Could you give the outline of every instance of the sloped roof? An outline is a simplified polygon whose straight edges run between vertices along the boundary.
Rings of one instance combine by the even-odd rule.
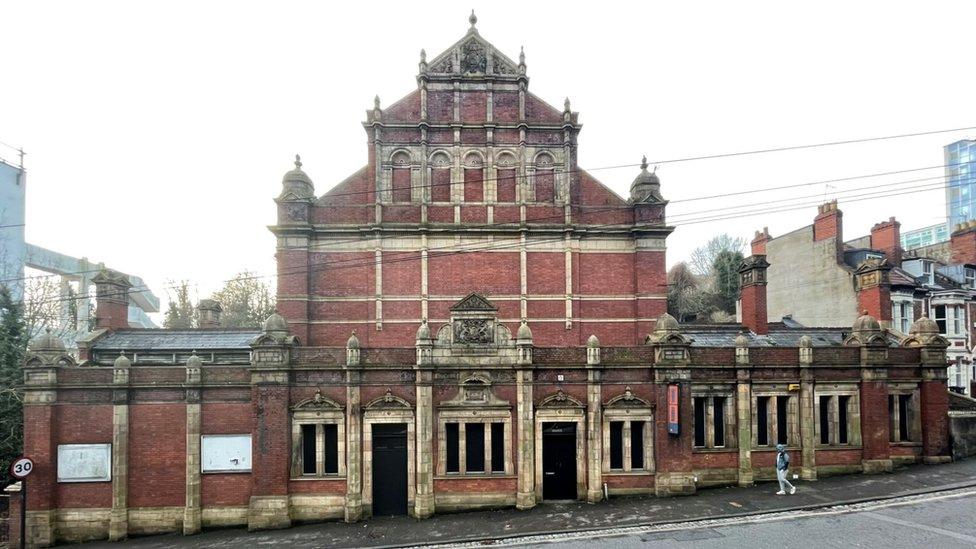
[[[123,330],[115,331],[95,341],[91,348],[100,351],[117,350],[121,351],[158,350],[209,350],[250,349],[250,342],[263,332],[259,329],[241,329],[220,328],[216,329],[191,329],[171,330],[165,329]]]

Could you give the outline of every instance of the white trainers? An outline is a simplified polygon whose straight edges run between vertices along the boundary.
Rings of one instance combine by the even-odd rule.
[[[791,495],[795,494],[796,490],[796,487],[792,487],[789,493]]]
[[[786,493],[787,492],[781,490],[777,492],[776,495],[785,495]]]

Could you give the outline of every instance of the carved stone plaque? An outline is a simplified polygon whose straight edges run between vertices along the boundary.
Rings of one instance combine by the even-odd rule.
[[[453,331],[454,333],[454,342],[460,344],[490,344],[494,341],[492,328],[489,319],[460,319],[454,321]]]

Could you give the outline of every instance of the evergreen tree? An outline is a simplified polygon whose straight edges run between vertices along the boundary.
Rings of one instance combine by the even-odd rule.
[[[10,462],[22,453],[23,431],[22,394],[18,386],[22,383],[22,365],[27,346],[28,336],[25,324],[22,304],[13,300],[8,287],[0,285],[0,485],[5,484],[8,479],[8,469]]]
[[[734,315],[740,287],[738,270],[744,259],[742,253],[738,251],[723,250],[717,254],[713,262],[712,271],[715,305],[718,310]]]

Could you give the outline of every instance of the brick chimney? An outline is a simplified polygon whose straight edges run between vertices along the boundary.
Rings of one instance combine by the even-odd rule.
[[[767,227],[763,227],[762,231],[756,231],[754,238],[751,242],[751,255],[766,255],[766,244],[771,238]]]
[[[952,264],[971,264],[976,265],[976,220],[963,223],[957,224],[952,233],[950,239],[950,247]]]
[[[818,241],[836,237],[839,243],[843,239],[842,223],[842,213],[838,208],[837,201],[834,200],[818,206],[818,214],[815,218],[814,223],[814,240]]]
[[[861,263],[855,271],[856,286],[859,310],[874,317],[886,327],[890,327],[892,319],[892,307],[890,291],[890,284],[888,274],[891,268],[886,259],[868,259]]]
[[[126,275],[107,269],[103,269],[91,280],[96,286],[96,328],[117,329],[128,328],[128,312],[129,290],[132,286]]]
[[[769,265],[764,255],[752,255],[744,260],[739,269],[740,281],[740,304],[742,324],[756,334],[768,334],[768,327],[766,295],[766,271]]]
[[[896,221],[895,217],[890,217],[889,220],[874,225],[871,230],[870,239],[870,248],[880,251],[883,251],[891,266],[897,266],[901,265],[903,251],[900,242],[900,222]]]
[[[210,299],[201,299],[197,305],[198,323],[198,328],[219,328],[221,325],[220,315],[221,317],[222,307],[216,300]]]

